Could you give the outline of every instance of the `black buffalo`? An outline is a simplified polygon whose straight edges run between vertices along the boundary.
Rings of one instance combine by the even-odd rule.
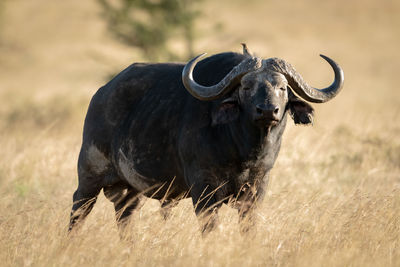
[[[97,91],[90,103],[84,125],[83,140],[78,163],[79,185],[74,195],[70,224],[70,230],[90,212],[102,188],[106,197],[114,203],[118,223],[122,225],[137,206],[141,195],[161,200],[162,206],[184,197],[191,197],[197,213],[215,219],[216,210],[223,203],[233,200],[242,218],[251,211],[257,202],[263,199],[271,170],[279,152],[283,133],[288,115],[292,117],[295,124],[311,124],[313,117],[313,108],[298,97],[310,102],[321,103],[332,99],[342,88],[344,79],[343,71],[333,60],[321,55],[332,66],[335,76],[333,84],[324,89],[316,89],[309,86],[289,63],[277,58],[263,59],[251,56],[244,45],[243,54],[229,52],[215,55],[198,62],[200,55],[185,65],[177,63],[145,64],[139,63],[130,66]],[[210,229],[212,220],[207,220],[202,229]]]

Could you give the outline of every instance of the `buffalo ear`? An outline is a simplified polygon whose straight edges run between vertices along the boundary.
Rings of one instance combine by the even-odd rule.
[[[227,99],[223,101],[222,101],[218,107],[217,108],[212,114],[212,124],[213,126],[221,124],[225,124],[231,122],[235,120],[239,117],[239,105],[237,100],[233,99]]]
[[[294,99],[296,100],[289,101],[289,110],[290,114],[293,119],[295,124],[312,124],[313,122],[314,109],[307,103],[298,99]]]

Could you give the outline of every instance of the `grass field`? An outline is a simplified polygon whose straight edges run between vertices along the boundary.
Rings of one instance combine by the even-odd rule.
[[[346,79],[343,93],[328,103],[314,106],[316,110],[314,127],[299,127],[289,123],[266,197],[257,213],[256,228],[247,235],[239,235],[236,211],[224,205],[220,213],[221,223],[217,230],[202,239],[190,200],[183,200],[172,212],[172,216],[165,222],[160,214],[157,201],[148,200],[131,221],[128,240],[119,240],[112,204],[101,195],[81,230],[71,237],[66,233],[73,193],[77,185],[76,165],[85,113],[91,96],[106,80],[110,73],[117,72],[133,62],[143,60],[139,51],[123,46],[111,38],[95,1],[4,0],[0,27],[0,266],[400,266],[400,89],[398,85],[400,28],[400,2],[388,0],[285,1],[237,0],[205,1],[203,14],[197,22],[196,52],[240,51],[240,42],[245,42],[258,55],[264,57],[280,57],[290,61],[309,83],[317,87],[327,86],[333,77],[330,68],[317,56],[320,52],[334,58],[344,69]],[[179,43],[170,45],[179,49]]]

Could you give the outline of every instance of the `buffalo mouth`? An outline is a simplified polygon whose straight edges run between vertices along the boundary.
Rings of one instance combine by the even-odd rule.
[[[279,119],[273,118],[262,117],[258,117],[254,119],[255,124],[262,128],[266,127],[273,126],[277,125],[280,121]]]

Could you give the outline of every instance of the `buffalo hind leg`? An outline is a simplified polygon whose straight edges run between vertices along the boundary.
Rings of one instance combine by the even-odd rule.
[[[121,233],[122,234],[125,232],[126,226],[128,222],[129,218],[137,207],[140,201],[139,196],[139,192],[130,186],[123,183],[119,183],[114,185],[104,187],[104,194],[106,198],[113,202],[116,216],[116,220]]]
[[[77,189],[73,195],[73,204],[71,213],[70,218],[69,228],[69,232],[78,224],[85,219],[92,209],[97,199],[97,197],[102,187],[95,188],[86,186],[80,184]]]

